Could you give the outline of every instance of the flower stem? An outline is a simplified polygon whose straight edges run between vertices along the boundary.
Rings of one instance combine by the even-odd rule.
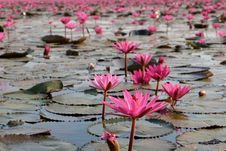
[[[158,94],[158,92],[160,80],[157,80],[157,83],[155,93],[156,97]]]
[[[66,39],[66,28],[65,26],[65,30],[64,33]]]
[[[102,121],[106,120],[105,119],[105,104],[103,104],[102,111]],[[104,91],[104,97],[103,101],[105,102],[106,101],[107,93],[108,92]]]
[[[71,40],[72,42],[73,33],[71,28]]]
[[[82,32],[84,38],[85,36],[85,27],[83,23],[82,25]]]
[[[52,26],[50,24],[50,35],[52,35]]]
[[[125,53],[125,61],[124,59],[125,63],[125,82],[127,82],[127,74],[128,70],[127,63],[127,53]]]
[[[132,125],[130,134],[130,138],[128,151],[132,151],[133,149],[134,138],[135,132],[136,122],[136,118],[132,118]]]

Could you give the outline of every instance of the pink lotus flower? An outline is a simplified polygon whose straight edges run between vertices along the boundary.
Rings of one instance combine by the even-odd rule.
[[[92,80],[90,86],[100,90],[103,90],[104,97],[103,101],[105,102],[106,101],[107,93],[109,90],[115,88],[118,84],[119,86],[120,81],[119,77],[115,76],[110,75],[112,74],[106,74],[102,75],[96,75],[93,81]],[[102,119],[104,122],[105,118],[105,104],[103,104],[102,113]]]
[[[200,39],[199,41],[198,39],[198,44],[205,45],[206,44],[206,40],[204,39]]]
[[[144,67],[148,65],[152,58],[152,56],[148,54],[137,54],[134,59],[135,62],[139,64],[143,67]]]
[[[217,29],[221,27],[221,24],[219,23],[213,23],[212,26],[214,29]]]
[[[131,52],[138,48],[138,44],[134,42],[125,41],[121,41],[119,42],[115,42],[117,43],[113,44],[113,48],[114,47],[118,50],[126,54]]]
[[[103,28],[102,27],[98,25],[97,27],[96,25],[94,29],[97,35],[101,35],[103,32]]]
[[[192,21],[194,17],[192,14],[190,14],[185,17],[190,21]]]
[[[101,17],[99,15],[95,15],[91,17],[95,20],[99,20]]]
[[[158,81],[160,80],[164,80],[169,74],[170,72],[170,68],[166,65],[165,64],[164,68],[162,64],[157,64],[159,65],[150,65],[147,70],[148,70],[148,75],[149,73],[150,77]]]
[[[64,26],[68,29],[72,29],[71,30],[77,27],[77,25],[74,21],[70,21]]]
[[[150,83],[148,82],[152,79],[151,78],[145,71],[139,70],[135,70],[132,75],[131,78],[134,84],[139,84],[146,85]]]
[[[103,75],[96,75],[94,79],[91,83],[90,86],[96,88],[100,90],[106,91],[107,92],[109,90],[115,88],[118,84],[119,86],[120,81],[119,77],[111,75],[112,74],[105,74]]]
[[[150,65],[147,70],[147,74],[152,78],[156,80],[157,82],[155,94],[157,97],[159,87],[160,81],[165,79],[169,74],[170,73],[170,69],[166,64],[164,68],[162,64],[157,64],[159,65]]]
[[[162,64],[166,62],[166,58],[162,56],[160,56],[158,62],[160,64]]]
[[[218,30],[217,33],[218,36],[222,38],[226,36],[226,30]]]
[[[3,41],[5,37],[5,33],[4,32],[0,32],[0,42],[4,42]]]
[[[101,137],[102,140],[106,140],[107,143],[110,151],[120,151],[120,146],[116,138],[116,135],[107,131],[104,131],[104,133]]]
[[[164,21],[168,22],[167,23],[173,20],[173,16],[171,15],[167,15],[163,16]]]
[[[204,33],[201,31],[194,34],[198,37],[204,37]]]
[[[136,118],[134,119],[140,118],[147,114],[150,114],[159,110],[165,107],[165,103],[161,102],[156,102],[158,98],[158,96],[149,101],[150,95],[149,93],[143,94],[137,90],[133,96],[126,90],[123,92],[124,98],[124,100],[120,98],[117,98],[109,96],[111,103],[105,102],[102,103],[104,104],[110,108],[111,108],[116,111],[121,113],[120,115],[125,117]]]
[[[6,20],[3,24],[4,27],[6,28],[10,28],[14,26],[16,22],[12,19],[10,18]]]
[[[82,11],[78,12],[77,11],[76,15],[80,23],[80,24],[84,24],[87,20],[88,19],[88,15],[84,12],[80,12]]]
[[[125,59],[124,57],[125,64],[124,62],[125,66],[125,80],[127,83],[127,78],[126,80],[127,76],[128,67],[127,64],[127,54],[130,52],[134,51],[136,48],[137,50],[138,44],[134,42],[125,41],[121,41],[119,42],[115,42],[117,43],[113,44],[113,48],[114,47],[118,50],[124,53],[125,55]]]
[[[133,149],[134,138],[136,125],[136,119],[137,119],[147,114],[150,114],[157,111],[162,109],[165,108],[165,103],[161,102],[156,102],[158,98],[158,96],[149,101],[150,95],[151,94],[145,93],[147,94],[143,94],[137,90],[133,96],[126,90],[123,92],[124,98],[125,99],[117,98],[109,96],[109,98],[112,103],[104,102],[102,103],[104,104],[110,108],[120,113],[119,115],[126,117],[128,117],[132,119],[132,123],[130,135],[129,147],[128,151],[132,151]]]
[[[182,86],[178,84],[164,83],[166,84],[162,85],[163,88],[165,92],[169,95],[171,103],[171,105],[174,109],[174,105],[175,106],[177,101],[190,91],[190,87],[188,86]]]
[[[149,26],[148,29],[149,32],[153,33],[157,31],[157,30],[156,26]]]
[[[65,25],[72,20],[71,19],[70,17],[62,17],[61,16],[60,21]]]

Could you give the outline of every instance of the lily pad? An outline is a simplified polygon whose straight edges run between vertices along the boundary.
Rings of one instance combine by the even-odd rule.
[[[15,58],[22,58],[28,55],[29,54],[33,53],[35,51],[29,48],[24,52],[20,53],[21,52],[7,52],[3,54],[0,55],[0,58],[8,58],[6,59]]]
[[[204,128],[219,127],[226,126],[226,122],[225,121],[226,115],[224,114],[189,114],[174,112],[170,111],[166,113],[161,115],[160,115],[157,113],[149,117],[152,119],[153,118],[162,120],[172,123],[175,127],[179,128],[194,129]]]
[[[31,136],[46,135],[50,135],[50,130],[46,129],[38,128],[11,128],[9,129],[1,129],[0,132],[0,137],[4,137],[8,136],[6,137],[13,136],[22,136],[20,135],[27,136]]]
[[[45,36],[41,38],[42,40],[43,41],[47,43],[52,43],[65,44],[69,42],[69,39],[66,38],[62,36],[58,35],[48,35],[46,36]]]
[[[206,145],[200,144],[194,144],[186,145],[183,147],[178,148],[176,151],[198,151],[196,150],[201,151],[220,151],[225,149],[226,147],[226,143],[220,143],[220,142],[217,144],[212,144],[214,145],[210,144]]]
[[[134,151],[141,151],[150,150],[150,149],[154,151],[170,151],[175,149],[176,147],[176,145],[168,141],[161,140],[155,139],[146,139],[144,140],[135,140],[133,148]],[[82,147],[81,151],[109,151],[109,149],[107,143],[104,142],[106,141],[95,141],[97,142],[92,142],[87,144]],[[128,139],[118,139],[118,141],[120,145],[121,151],[127,151],[128,149]]]
[[[80,116],[95,115],[100,115],[102,112],[102,105],[92,106],[69,106],[57,104],[51,104],[47,106],[46,107],[45,109],[49,112],[61,115]],[[109,111],[113,111],[111,109],[107,108],[106,113],[109,113]]]
[[[52,101],[59,104],[72,106],[77,105],[96,105],[101,104],[101,102],[103,99],[103,95],[100,94],[96,96],[95,95],[91,95],[83,93],[71,93],[69,94],[53,97],[55,98],[52,98]]]
[[[197,131],[187,132],[183,134],[182,135],[177,137],[177,142],[182,145],[199,144],[207,144],[205,145],[212,144],[217,144],[221,142],[225,142],[226,140],[226,135],[225,137],[226,129],[226,128],[217,128],[215,129],[201,129]],[[219,141],[216,141],[217,140]]]
[[[141,29],[139,30],[134,30],[129,33],[129,36],[149,36],[153,34],[149,31],[145,29]]]
[[[137,138],[154,138],[163,136],[168,134],[172,132],[174,128],[171,124],[160,120],[138,120],[137,122],[135,136]],[[106,130],[110,131],[110,132],[114,133],[118,136],[124,138],[128,138],[130,133],[131,121],[128,119],[111,119],[106,121]],[[93,125],[88,128],[88,132],[91,134],[98,136],[101,136],[104,130],[104,129],[101,122]]]

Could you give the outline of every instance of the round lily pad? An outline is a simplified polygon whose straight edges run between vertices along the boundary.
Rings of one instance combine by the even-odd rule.
[[[201,129],[196,131],[188,132],[187,132],[177,137],[177,142],[182,145],[198,144],[202,144],[206,145],[211,144],[218,144],[225,141],[226,139],[226,128],[218,128],[214,129]]]
[[[225,149],[226,148],[226,144],[224,143],[220,143],[218,144],[212,144],[214,145],[210,144],[206,145],[200,144],[194,144],[186,145],[183,147],[178,148],[177,151],[198,151],[196,150],[201,151],[220,151]]]
[[[52,101],[59,104],[66,105],[74,106],[75,105],[96,105],[101,104],[101,102],[103,99],[103,95],[100,94],[98,95],[97,96],[83,93],[71,93],[69,94],[53,97],[55,98],[52,98]]]
[[[84,115],[82,116],[91,115],[100,115],[102,112],[102,105],[90,106],[72,106],[62,105],[54,103],[49,105],[44,108],[49,112],[62,115],[69,115],[80,116]],[[112,110],[108,108],[106,108],[106,113],[112,112]]]
[[[161,115],[157,113],[156,113],[149,117],[162,120],[172,123],[175,127],[180,128],[196,129],[203,128],[219,127],[226,126],[226,115],[224,114],[189,114],[174,112],[169,112]]]
[[[176,145],[168,141],[161,140],[155,139],[145,139],[143,140],[135,140],[133,148],[134,151],[143,151],[147,150],[147,151],[151,149],[151,150],[156,151],[170,151],[175,149],[176,147]],[[97,142],[92,142],[84,145],[81,150],[82,151],[109,151],[109,149],[107,143],[104,141],[95,141]],[[121,151],[127,151],[128,149],[128,139],[117,139],[120,145]]]
[[[153,138],[163,136],[168,134],[172,132],[174,128],[172,125],[172,124],[159,120],[138,120],[136,126],[136,128],[135,137],[140,138]],[[116,134],[117,136],[125,138],[128,138],[130,134],[131,125],[131,121],[128,119],[111,119],[106,121],[106,130]],[[98,136],[101,136],[104,130],[104,129],[101,122],[93,125],[88,128],[88,132],[91,134]]]

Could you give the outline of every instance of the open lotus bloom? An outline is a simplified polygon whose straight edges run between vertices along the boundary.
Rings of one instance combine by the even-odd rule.
[[[178,84],[166,83],[163,85],[162,86],[164,90],[168,95],[170,99],[171,103],[170,101],[172,107],[174,107],[176,104],[176,102],[190,91],[190,87],[188,86],[183,86]]]
[[[146,71],[139,70],[135,70],[132,75],[131,78],[134,84],[140,84],[145,85],[149,84],[149,83],[151,79],[151,78],[146,72]]]
[[[61,17],[60,20],[62,23],[66,25],[67,23],[71,21],[71,18],[69,17]]]
[[[87,20],[88,19],[88,15],[86,13],[79,11],[81,12],[77,12],[76,15],[80,23],[80,24],[84,24]]]
[[[103,102],[105,105],[122,114],[118,114],[125,117],[129,117],[135,119],[139,118],[147,114],[150,114],[157,111],[162,109],[165,108],[166,104],[163,102],[157,102],[158,96],[154,97],[152,100],[148,100],[150,99],[150,94],[148,93],[143,94],[142,92],[136,91],[134,95],[132,95],[126,90],[123,92],[124,98],[125,99],[113,97],[109,96],[111,103],[105,102]]]
[[[138,48],[138,44],[134,42],[124,41],[118,41],[120,42],[116,42],[114,45],[113,43],[113,47],[122,52],[123,53],[128,53],[133,51]]]
[[[94,31],[95,29],[95,33],[98,35],[101,35],[103,32],[103,28],[101,26],[97,25],[96,27],[95,25]]]
[[[120,81],[120,78],[118,76],[114,76],[110,74],[105,74],[101,75],[97,75],[95,76],[93,82],[92,80],[90,86],[100,90],[107,91],[114,88],[118,85],[119,85]]]
[[[77,26],[76,22],[72,21],[70,21],[64,26],[67,28],[72,30],[73,29],[77,27]]]
[[[144,66],[148,65],[152,58],[152,56],[148,54],[137,54],[134,59],[134,61],[142,66]]]
[[[163,66],[162,64],[157,64],[159,65],[150,65],[147,69],[147,74],[149,74],[151,78],[152,78],[158,81],[160,80],[164,80],[169,74],[170,73],[170,69],[167,65]]]

